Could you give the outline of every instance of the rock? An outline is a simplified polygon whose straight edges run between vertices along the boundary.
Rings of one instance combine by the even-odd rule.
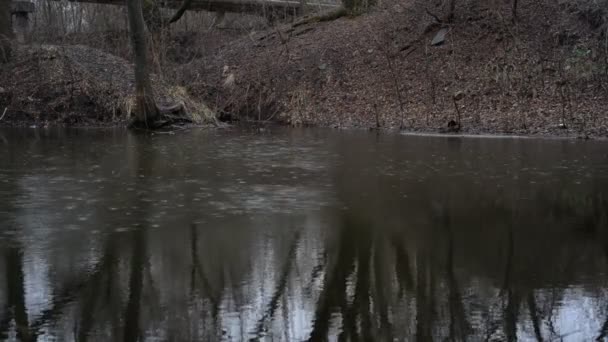
[[[463,91],[460,91],[456,92],[453,96],[453,97],[455,101],[459,101],[464,98],[465,95]]]
[[[319,70],[323,70],[327,69],[327,65],[328,64],[324,63],[318,66]]]
[[[447,33],[449,32],[449,29],[447,28],[443,28],[439,30],[433,39],[431,43],[432,46],[437,46],[441,45],[445,42]]]
[[[0,87],[0,94],[4,93],[7,91],[2,87]]]

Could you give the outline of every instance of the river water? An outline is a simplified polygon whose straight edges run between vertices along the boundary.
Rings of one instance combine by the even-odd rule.
[[[0,339],[78,341],[324,341],[482,341],[591,340],[608,335],[608,142],[597,141],[409,136],[328,130],[273,129],[262,133],[233,130],[194,130],[173,135],[138,136],[122,130],[0,130]]]

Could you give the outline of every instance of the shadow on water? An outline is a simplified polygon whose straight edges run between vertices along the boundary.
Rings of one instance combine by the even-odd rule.
[[[608,162],[606,144],[551,141],[380,136],[312,130],[292,130],[257,136],[240,133],[194,131],[179,137],[129,135],[122,131],[2,131],[0,178],[0,257],[0,338],[10,340],[140,341],[147,340],[196,341],[206,340],[381,341],[405,340],[432,341],[603,340],[608,334],[608,231],[607,204]]]

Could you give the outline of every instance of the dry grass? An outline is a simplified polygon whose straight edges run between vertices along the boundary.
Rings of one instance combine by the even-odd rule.
[[[13,63],[2,69],[1,86],[9,96],[5,96],[5,102],[1,104],[8,107],[7,121],[19,123],[41,122],[62,123],[74,125],[105,124],[111,125],[120,124],[129,120],[134,106],[134,79],[132,65],[123,59],[90,47],[82,46],[69,46],[42,45],[22,47],[18,50]],[[199,123],[212,122],[214,118],[213,112],[200,102],[191,98],[183,87],[172,86],[162,81],[157,77],[153,77],[153,87],[161,105],[183,104],[194,121]]]

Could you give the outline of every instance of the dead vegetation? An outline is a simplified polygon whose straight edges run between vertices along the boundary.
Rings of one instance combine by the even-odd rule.
[[[219,50],[213,59],[194,61],[187,67],[192,73],[181,72],[178,82],[213,105],[225,118],[240,119],[274,118],[293,125],[323,125],[336,127],[385,128],[404,128],[417,131],[446,131],[450,122],[457,122],[460,130],[467,133],[550,134],[581,136],[608,136],[606,54],[604,33],[569,8],[550,1],[524,1],[519,3],[517,23],[511,21],[511,4],[500,2],[493,8],[480,1],[460,1],[452,23],[439,23],[427,12],[442,13],[443,7],[434,7],[433,2],[412,0],[388,4],[367,15],[355,18],[342,18],[331,22],[282,26],[272,31],[249,35],[233,42]],[[447,28],[446,41],[436,46],[430,44],[438,31]],[[222,87],[226,68],[234,78],[233,87]]]
[[[19,124],[49,124],[60,123],[72,125],[111,125],[127,123],[134,108],[134,79],[132,66],[123,59],[90,47],[76,46],[40,45],[42,46],[25,46],[18,49],[12,62],[0,71],[0,94],[3,108],[8,108],[4,120]],[[177,105],[186,109],[192,121],[201,123],[213,121],[213,113],[201,102],[193,100],[184,88],[169,85],[156,77],[153,81],[154,90],[159,96],[159,105],[168,108]]]
[[[316,125],[346,128],[406,129],[411,131],[564,135],[577,136],[608,136],[608,51],[605,0],[580,0],[562,3],[551,1],[518,1],[517,18],[514,22],[512,1],[458,0],[452,21],[447,21],[450,9],[448,1],[390,0],[381,3],[370,12],[357,17],[345,16],[343,12],[317,15],[265,29],[259,24],[244,26],[235,21],[221,27],[206,24],[195,30],[180,29],[155,38],[154,56],[155,88],[170,89],[168,84],[177,86],[181,93],[208,104],[222,121],[277,121],[292,125]],[[121,122],[128,111],[123,99],[132,87],[128,65],[119,58],[125,69],[115,70],[110,65],[117,62],[106,54],[109,73],[93,75],[93,84],[88,84],[87,68],[98,69],[93,60],[82,70],[78,64],[62,66],[62,82],[44,70],[42,86],[30,71],[11,96],[8,117],[14,115],[10,108],[18,108],[24,112],[63,117],[68,122],[84,117],[110,123]],[[102,49],[128,59],[129,53],[119,41],[127,39],[124,33],[105,33]],[[30,57],[7,76],[17,75],[19,68],[37,71],[41,53],[29,53]],[[69,35],[70,43],[88,43],[90,35]],[[430,44],[441,29],[446,35],[440,43]],[[5,104],[10,84],[0,96],[0,105]],[[15,93],[41,88],[36,94]],[[100,99],[89,94],[109,94]],[[83,116],[81,108],[91,108]]]

